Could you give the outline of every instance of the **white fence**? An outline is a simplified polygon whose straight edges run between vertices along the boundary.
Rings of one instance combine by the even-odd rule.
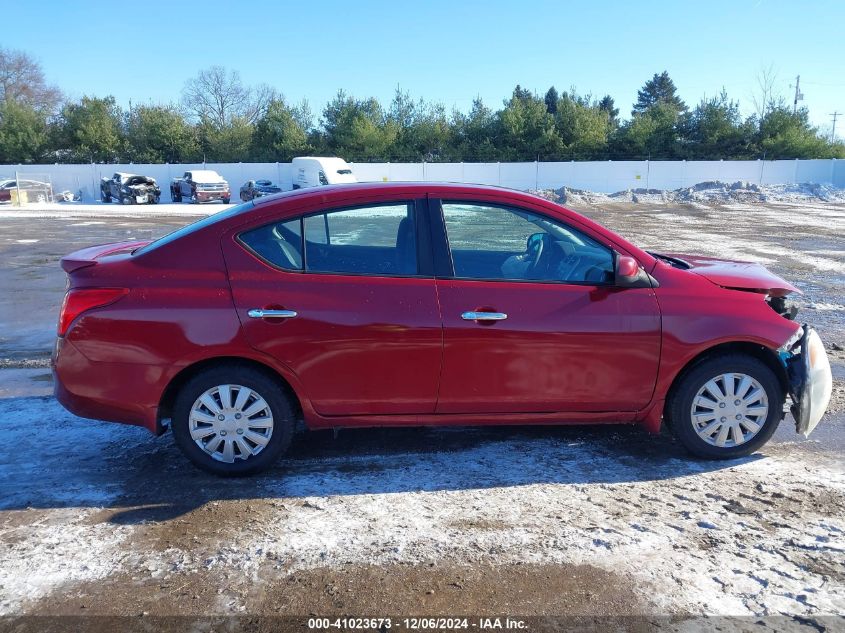
[[[759,184],[817,183],[845,187],[845,160],[822,159],[818,160],[746,161],[609,161],[498,163],[358,163],[351,165],[359,181],[443,181],[498,185],[518,189],[558,188],[562,186],[608,193],[637,188],[674,189],[714,180],[732,182],[741,180]],[[233,198],[237,199],[237,190],[246,180],[266,178],[276,182],[285,189],[291,188],[291,165],[287,163],[212,163],[187,165],[149,164],[0,165],[0,177],[11,178],[18,171],[22,179],[33,173],[49,174],[55,191],[81,191],[85,200],[98,199],[100,178],[109,177],[116,171],[142,174],[156,178],[163,190],[166,201],[169,181],[190,169],[215,169],[228,181],[233,190]]]

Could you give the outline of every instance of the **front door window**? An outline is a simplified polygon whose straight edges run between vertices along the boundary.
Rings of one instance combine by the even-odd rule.
[[[444,202],[442,206],[455,277],[463,279],[549,282],[601,285],[610,283],[613,279],[613,254],[610,249],[577,230],[543,216],[519,209],[486,204]]]

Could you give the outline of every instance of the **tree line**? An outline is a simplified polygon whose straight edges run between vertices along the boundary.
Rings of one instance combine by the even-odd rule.
[[[358,99],[340,90],[316,118],[306,101],[292,105],[276,90],[268,85],[245,86],[237,72],[216,66],[201,71],[186,83],[178,103],[133,105],[123,110],[112,97],[85,96],[78,100],[67,100],[58,88],[48,85],[39,65],[25,52],[0,49],[0,163],[95,163],[286,162],[299,155],[338,155],[350,161],[425,161],[464,162],[657,159],[721,160],[740,159],[845,158],[845,144],[825,138],[809,121],[807,109],[794,110],[766,84],[751,116],[742,117],[739,104],[723,91],[690,107],[681,99],[668,72],[657,73],[639,90],[629,118],[623,119],[611,96],[579,95],[575,89],[560,92],[553,86],[542,96],[518,86],[496,111],[477,97],[468,112],[448,111],[442,104],[413,99],[399,88],[387,106],[374,98]]]

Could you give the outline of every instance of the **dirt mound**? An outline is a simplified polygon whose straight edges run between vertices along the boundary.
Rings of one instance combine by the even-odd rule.
[[[806,183],[777,185],[760,185],[745,181],[738,181],[731,183],[716,181],[705,181],[692,186],[671,190],[636,188],[608,194],[567,187],[534,191],[537,195],[562,204],[569,203],[596,204],[614,202],[647,203],[705,203],[718,204],[722,203],[807,202],[813,201],[832,202],[845,202],[845,190],[825,184]]]

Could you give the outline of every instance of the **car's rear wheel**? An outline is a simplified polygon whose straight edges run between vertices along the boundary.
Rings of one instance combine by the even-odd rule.
[[[111,201],[111,197],[110,193],[102,192],[102,202],[106,203],[110,203]]]
[[[171,423],[176,443],[185,455],[199,468],[221,476],[239,476],[253,474],[271,467],[287,449],[292,438],[295,422],[294,409],[280,384],[261,372],[249,367],[225,366],[204,371],[188,381],[179,391],[174,404]]]
[[[701,362],[685,374],[674,389],[666,410],[671,428],[678,439],[690,452],[700,457],[711,459],[728,459],[748,455],[760,448],[772,435],[783,417],[784,393],[778,378],[768,365],[755,357],[738,354],[731,354]]]
[[[172,202],[176,203],[180,203],[182,200],[181,192],[173,192],[172,190],[171,194]]]

